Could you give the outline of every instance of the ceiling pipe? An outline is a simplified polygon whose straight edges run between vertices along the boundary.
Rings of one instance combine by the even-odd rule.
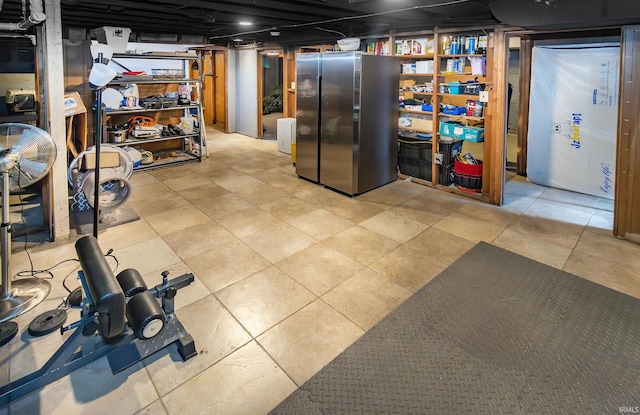
[[[20,22],[16,23],[0,23],[0,30],[9,31],[24,31],[35,25],[42,23],[46,18],[46,14],[44,13],[43,0],[29,0],[29,8],[30,12],[29,16],[24,19]],[[0,11],[2,6],[4,0],[0,0]]]

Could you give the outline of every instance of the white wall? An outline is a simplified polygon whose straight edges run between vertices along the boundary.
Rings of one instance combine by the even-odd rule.
[[[237,77],[236,82],[235,106],[236,114],[236,132],[256,138],[258,137],[258,101],[258,88],[257,84],[258,76],[258,53],[256,49],[250,50],[242,50],[238,51],[238,58],[236,68]]]
[[[236,114],[236,92],[237,78],[236,74],[238,57],[238,50],[228,50],[227,55],[227,66],[226,70],[227,80],[227,118],[226,123],[228,132],[232,133],[237,131]]]

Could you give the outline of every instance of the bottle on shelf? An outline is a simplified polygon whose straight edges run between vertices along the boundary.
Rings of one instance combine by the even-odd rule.
[[[465,47],[466,51],[467,54],[471,55],[476,53],[476,48],[477,40],[475,36],[471,36],[467,37],[466,42],[467,43]]]
[[[446,55],[450,55],[451,53],[451,37],[449,36],[445,36],[443,39],[443,54]]]
[[[459,45],[458,41],[459,37],[457,36],[453,37],[452,38],[450,47],[450,51],[452,55],[460,54],[459,53]]]
[[[486,54],[488,37],[485,35],[480,35],[478,38],[478,44],[476,53],[479,54]]]

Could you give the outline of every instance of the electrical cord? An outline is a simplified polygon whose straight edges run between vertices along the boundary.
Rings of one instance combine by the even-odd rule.
[[[22,224],[25,229],[25,235],[24,250],[27,255],[30,265],[29,270],[24,270],[16,273],[16,277],[23,277],[42,278],[44,277],[37,276],[40,274],[47,274],[50,276],[43,278],[47,279],[53,279],[54,277],[52,270],[65,263],[74,261],[79,263],[79,259],[72,258],[61,261],[48,268],[39,270],[35,270],[31,256],[27,248],[28,246],[28,235],[24,212],[23,188],[19,179],[22,173],[20,163],[16,164],[18,171],[18,179],[19,195],[21,211],[20,214]],[[115,262],[115,266],[112,270],[113,274],[117,271],[119,264],[117,257],[113,255],[113,249],[109,249],[107,253],[103,256],[112,258]],[[73,274],[73,272],[64,277],[62,281],[63,287],[70,293],[73,291],[66,286],[66,281],[69,276]],[[66,298],[58,308],[59,308],[67,302]],[[10,209],[10,206],[5,207]]]

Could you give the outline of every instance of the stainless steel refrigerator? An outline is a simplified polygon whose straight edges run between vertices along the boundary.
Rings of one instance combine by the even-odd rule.
[[[400,69],[399,61],[395,57],[364,54],[360,52],[330,52],[326,53],[302,53],[297,55],[296,171],[299,176],[349,195],[360,194],[396,180],[397,176],[397,150],[398,92]]]

